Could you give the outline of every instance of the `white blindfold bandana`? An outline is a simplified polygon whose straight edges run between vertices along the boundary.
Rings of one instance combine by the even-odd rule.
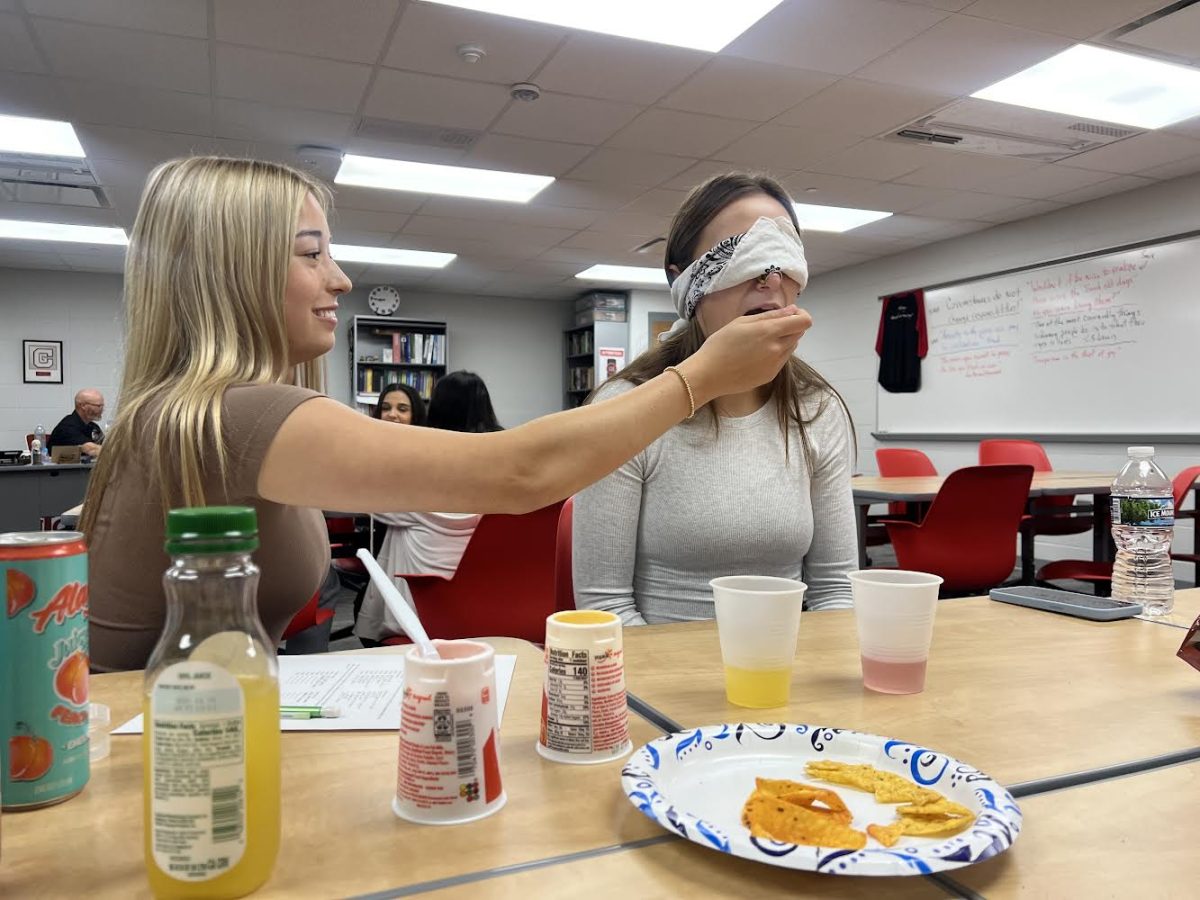
[[[661,339],[666,339],[683,328],[687,321],[694,317],[697,306],[706,295],[778,272],[792,279],[803,291],[808,279],[808,270],[801,239],[791,221],[785,217],[770,219],[763,216],[746,232],[725,239],[691,263],[671,284],[671,294],[680,319]]]

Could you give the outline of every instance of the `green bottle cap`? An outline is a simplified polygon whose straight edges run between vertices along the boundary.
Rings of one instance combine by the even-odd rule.
[[[259,545],[256,511],[252,507],[238,506],[219,506],[172,509],[167,515],[165,549],[169,554],[247,552],[255,550]]]

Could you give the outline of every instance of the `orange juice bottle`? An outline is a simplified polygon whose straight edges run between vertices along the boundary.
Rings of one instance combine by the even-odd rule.
[[[173,562],[163,578],[167,601],[166,623],[145,672],[143,759],[144,783],[145,861],[152,890],[160,898],[236,898],[250,893],[267,881],[278,853],[280,826],[280,745],[278,667],[273,648],[259,619],[256,604],[259,571],[249,556],[258,545],[256,513],[249,507],[206,507],[173,510],[168,514],[166,548]]]

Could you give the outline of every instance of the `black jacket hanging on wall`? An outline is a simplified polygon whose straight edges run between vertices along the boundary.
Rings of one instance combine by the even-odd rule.
[[[880,357],[878,382],[886,390],[893,393],[916,392],[920,389],[920,360],[926,355],[928,347],[924,309],[924,298],[922,289],[899,293],[882,298],[882,308],[875,350]]]

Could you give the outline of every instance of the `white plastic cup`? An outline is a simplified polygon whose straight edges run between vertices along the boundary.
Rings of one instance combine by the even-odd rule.
[[[475,821],[498,811],[507,801],[501,778],[494,648],[483,642],[434,640],[441,658],[422,658],[419,647],[410,648],[405,658],[405,684],[402,696],[397,786],[392,809],[398,817],[421,824],[451,825]]]
[[[726,697],[731,704],[749,708],[767,708],[783,706],[788,702],[803,601],[807,588],[804,583],[780,577],[739,575],[716,578],[711,581],[726,684]]]
[[[850,573],[864,683],[868,689],[883,693],[900,694],[918,693],[923,691],[940,585],[944,579],[933,574],[902,570],[870,569]]]
[[[89,756],[90,762],[97,762],[109,756],[110,752],[110,737],[111,715],[110,708],[104,704],[92,702],[89,706],[88,731],[89,743]]]
[[[628,730],[628,712],[624,679],[622,625],[620,618],[611,612],[595,610],[568,610],[554,613],[547,618],[544,660],[544,677],[537,753],[551,761],[572,764],[597,764],[622,758],[633,750]]]

